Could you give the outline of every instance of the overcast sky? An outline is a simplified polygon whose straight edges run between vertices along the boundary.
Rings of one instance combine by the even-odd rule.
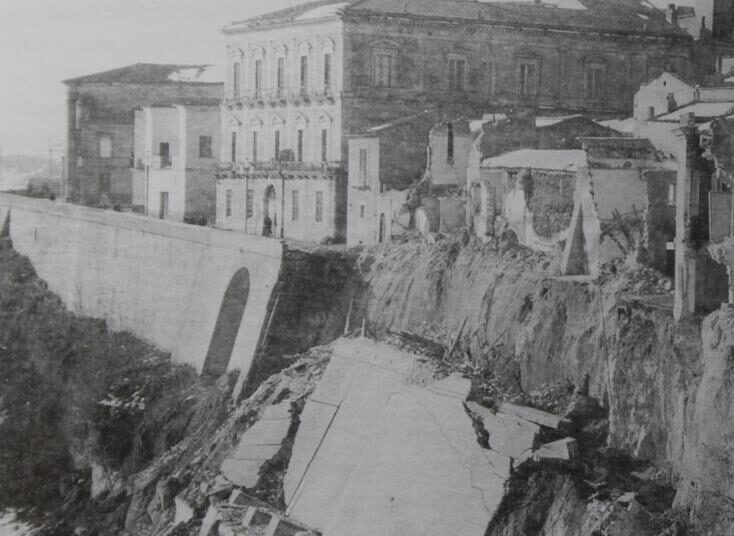
[[[224,44],[219,29],[229,22],[296,3],[300,0],[0,0],[0,149],[3,154],[48,154],[49,144],[58,152],[63,148],[65,90],[60,80],[140,62],[165,63],[221,63],[224,59]]]
[[[49,145],[57,152],[63,147],[65,94],[60,80],[140,62],[165,63],[222,63],[224,59],[224,42],[218,30],[228,22],[302,2],[304,0],[0,0],[0,149],[3,154],[48,154]],[[654,0],[662,4],[668,0]]]

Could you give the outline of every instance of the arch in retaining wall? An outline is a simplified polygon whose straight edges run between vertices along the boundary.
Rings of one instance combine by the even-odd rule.
[[[217,319],[211,339],[202,371],[202,375],[219,376],[227,372],[237,336],[239,332],[249,296],[250,288],[250,274],[247,268],[243,267],[234,274],[224,294]]]

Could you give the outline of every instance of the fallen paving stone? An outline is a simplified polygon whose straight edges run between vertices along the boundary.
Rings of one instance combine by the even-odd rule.
[[[290,402],[284,402],[275,406],[271,406],[264,411],[260,419],[243,434],[236,448],[223,462],[220,469],[225,478],[236,486],[252,488],[258,484],[260,469],[265,462],[273,458],[280,449],[291,425]]]
[[[573,438],[566,438],[564,439],[543,445],[533,453],[533,459],[536,461],[553,459],[556,460],[570,460],[576,458],[578,455],[578,448],[576,440]]]
[[[483,536],[489,521],[502,498],[504,482],[509,476],[511,458],[483,448],[478,444],[471,419],[463,406],[472,382],[457,374],[424,387],[410,382],[409,378],[418,357],[390,346],[365,339],[341,339],[334,344],[334,354],[319,385],[307,402],[284,480],[287,514],[328,536],[371,536],[375,534],[392,534],[404,536]],[[342,383],[340,389],[330,383],[338,377]],[[317,423],[315,427],[305,425],[310,421]]]
[[[212,506],[210,506],[204,518],[199,532],[199,536],[216,536],[217,528],[219,521],[219,513],[217,509]]]
[[[183,499],[179,497],[175,497],[174,501],[175,507],[174,526],[182,523],[186,523],[191,520],[194,516],[194,512],[190,505]]]
[[[537,409],[505,402],[500,405],[499,411],[503,413],[516,416],[523,419],[551,429],[558,429],[559,427],[571,425],[569,420]]]
[[[467,407],[483,421],[484,427],[489,436],[489,445],[491,449],[499,453],[517,460],[526,458],[537,446],[537,438],[540,431],[539,425],[515,416],[499,412],[494,412],[474,402],[468,402]]]

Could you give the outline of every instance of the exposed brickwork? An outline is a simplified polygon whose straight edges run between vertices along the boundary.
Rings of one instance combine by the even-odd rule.
[[[67,108],[67,162],[65,194],[72,201],[90,205],[97,205],[103,192],[113,203],[132,204],[132,175],[130,163],[134,149],[134,108],[145,105],[204,100],[219,100],[222,96],[222,84],[206,83],[108,83],[100,81],[87,82],[83,79],[66,81],[68,87]],[[100,137],[105,135],[111,137],[112,149],[111,158],[100,157]]]

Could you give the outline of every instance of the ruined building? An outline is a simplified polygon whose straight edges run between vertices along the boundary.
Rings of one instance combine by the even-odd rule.
[[[240,221],[232,212],[227,226],[251,233],[319,240],[330,235],[341,240],[345,233],[347,136],[434,107],[470,115],[507,107],[538,107],[606,113],[627,112],[639,84],[668,67],[686,73],[690,67],[690,35],[666,19],[664,13],[638,0],[573,0],[559,5],[425,0],[397,4],[383,0],[313,2],[226,26],[228,69],[222,120],[223,136],[222,160],[228,163],[219,177],[221,208],[242,206]]]
[[[64,81],[67,88],[66,172],[63,191],[66,198],[73,202],[91,205],[108,204],[131,205],[133,194],[132,169],[141,155],[134,155],[134,108],[142,106],[176,102],[183,103],[190,99],[221,99],[223,86],[215,69],[204,65],[179,65],[135,64],[126,67],[88,75]]]
[[[597,274],[600,266],[610,261],[631,256],[662,271],[672,272],[672,263],[667,250],[675,235],[674,189],[677,165],[656,151],[649,140],[624,137],[580,138],[582,149],[521,149],[483,160],[477,178],[469,183],[469,224],[478,237],[500,237],[513,240],[533,249],[544,251],[562,251],[561,272],[568,275]]]

